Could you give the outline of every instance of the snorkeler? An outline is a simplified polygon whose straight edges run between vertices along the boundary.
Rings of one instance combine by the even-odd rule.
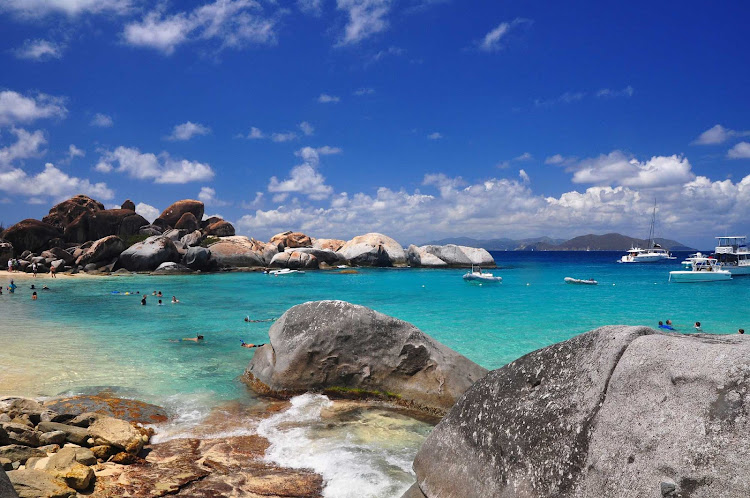
[[[190,341],[198,343],[200,341],[204,340],[204,336],[199,334],[197,334],[196,337],[192,338],[183,338],[182,341]]]
[[[265,345],[265,343],[261,344],[257,344],[245,343],[244,340],[240,339],[241,345],[241,347],[248,348],[253,348],[260,347]]]

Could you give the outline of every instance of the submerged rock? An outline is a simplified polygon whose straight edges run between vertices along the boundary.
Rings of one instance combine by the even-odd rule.
[[[94,395],[83,395],[46,401],[44,407],[63,415],[69,415],[71,419],[77,415],[93,412],[133,422],[145,424],[151,424],[165,422],[168,418],[165,410],[158,406],[136,400],[121,398],[114,396],[110,393],[105,391]]]
[[[407,495],[432,498],[501,496],[545,497],[661,496],[666,482],[669,496],[750,496],[750,461],[745,457],[750,451],[750,397],[750,340],[743,336],[724,336],[664,334],[644,327],[607,326],[529,354],[489,374],[470,388],[432,432],[413,461],[418,483]]]
[[[406,255],[400,244],[390,237],[377,233],[369,233],[364,235],[358,236],[349,241],[337,251],[348,261],[353,265],[366,266],[386,267],[395,266],[406,266]]]
[[[302,304],[289,309],[269,330],[270,342],[257,350],[245,373],[251,387],[260,393],[281,396],[289,396],[308,391],[324,391],[329,393],[375,395],[391,399],[428,412],[441,413],[449,409],[466,389],[488,371],[431,338],[409,323],[385,315],[368,308],[340,301],[320,301]]]

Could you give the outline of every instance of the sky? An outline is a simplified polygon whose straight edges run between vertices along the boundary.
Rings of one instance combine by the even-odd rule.
[[[567,237],[614,232],[646,238],[654,203],[658,213],[657,235],[706,248],[716,235],[750,235],[750,67],[749,2],[673,2],[386,0],[0,0],[0,223],[8,226],[26,217],[42,218],[54,203],[82,192],[113,208],[130,198],[149,221],[178,198],[201,199],[208,215],[220,215],[234,224],[238,233],[266,240],[277,231],[299,230],[316,237],[348,238],[367,232],[382,232],[405,244],[456,236],[483,238]]]

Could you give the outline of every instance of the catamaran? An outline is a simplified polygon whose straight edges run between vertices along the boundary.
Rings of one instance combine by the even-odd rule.
[[[645,263],[662,261],[676,258],[672,256],[670,252],[663,248],[654,241],[654,231],[656,216],[656,204],[654,206],[648,239],[650,247],[645,249],[638,247],[632,246],[630,250],[617,262],[626,263]]]
[[[725,236],[723,237],[716,237],[717,241],[717,245],[713,256],[718,262],[724,270],[728,270],[733,276],[740,275],[750,275],[750,251],[747,246],[746,240],[747,236]]]

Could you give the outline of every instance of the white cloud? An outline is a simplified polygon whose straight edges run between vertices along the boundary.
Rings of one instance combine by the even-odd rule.
[[[737,144],[728,151],[727,157],[733,159],[743,159],[750,158],[750,143],[744,141]]]
[[[124,40],[132,46],[152,48],[170,56],[179,45],[199,40],[215,40],[219,42],[219,49],[230,48],[240,49],[249,44],[272,44],[276,42],[276,36],[274,31],[275,21],[260,14],[261,5],[254,0],[218,0],[201,6],[189,12],[184,12],[168,15],[157,9],[146,14],[141,21],[127,24],[124,30]]]
[[[443,136],[441,133],[437,132],[433,132],[427,136],[428,139],[433,140],[438,140],[443,138]]]
[[[273,133],[271,136],[271,140],[278,143],[282,143],[294,140],[297,138],[297,134],[293,132],[286,132],[282,133]]]
[[[333,193],[333,188],[325,183],[325,178],[316,170],[320,163],[320,156],[338,154],[342,152],[340,148],[327,146],[317,148],[305,147],[295,152],[295,155],[303,159],[303,163],[294,167],[291,171],[289,177],[281,182],[275,176],[271,178],[268,187],[268,191],[276,194],[273,202],[283,202],[292,193],[299,193],[306,196],[312,200],[322,200],[327,198]]]
[[[62,53],[63,47],[59,44],[45,40],[39,39],[34,40],[26,40],[22,46],[12,52],[17,58],[36,61],[43,61],[53,59],[58,59],[62,57]]]
[[[0,11],[6,11],[11,12],[21,17],[30,18],[37,18],[52,14],[61,13],[70,16],[75,16],[88,13],[92,14],[111,13],[121,14],[127,12],[131,6],[131,0],[4,0],[0,5]]]
[[[29,123],[40,119],[49,118],[64,118],[67,114],[67,110],[64,104],[64,99],[40,93],[35,96],[28,97],[24,96],[17,92],[9,90],[0,91],[0,127],[10,125],[22,123]]]
[[[529,184],[530,182],[530,178],[528,174],[526,173],[524,169],[520,169],[519,172],[519,179],[520,177],[522,183],[525,184]]]
[[[502,39],[514,28],[520,25],[532,22],[527,19],[517,18],[510,22],[503,22],[489,32],[477,43],[480,50],[491,52],[500,51],[503,47],[501,44]]]
[[[265,196],[263,192],[257,192],[253,200],[249,202],[244,201],[240,204],[243,209],[256,209],[262,206]]]
[[[520,155],[514,158],[513,160],[516,161],[527,161],[533,159],[533,158],[532,154],[528,152],[525,152]]]
[[[198,195],[198,199],[208,206],[226,206],[231,203],[224,201],[217,198],[215,189],[204,185],[201,189]]]
[[[557,165],[562,164],[567,160],[560,154],[555,154],[555,155],[547,157],[545,160],[545,164],[552,165]]]
[[[306,136],[310,136],[314,134],[315,128],[308,122],[304,121],[299,124],[300,131],[301,130],[304,134]]]
[[[297,0],[297,5],[300,11],[306,14],[311,15],[318,17],[322,14],[322,0]]]
[[[259,128],[255,127],[251,127],[251,131],[248,134],[246,138],[249,139],[261,139],[265,138],[265,136]]]
[[[135,205],[135,209],[136,213],[140,215],[151,223],[161,215],[161,211],[153,206],[141,202]]]
[[[47,142],[43,132],[40,129],[33,132],[29,132],[24,129],[14,127],[10,129],[11,134],[15,135],[16,140],[13,144],[0,148],[0,167],[6,167],[16,160],[23,159],[41,157],[45,152],[42,148]]]
[[[104,183],[92,183],[88,180],[70,176],[57,168],[52,163],[46,163],[44,171],[30,177],[24,170],[18,168],[0,173],[0,190],[9,192],[15,195],[25,195],[37,199],[41,196],[49,196],[56,200],[69,197],[78,194],[83,194],[100,199],[109,200],[114,197],[114,192]]]
[[[614,151],[609,154],[581,161],[568,167],[568,170],[574,172],[572,180],[575,183],[586,183],[598,185],[619,185],[636,188],[649,188],[670,186],[683,184],[692,181],[695,177],[691,170],[691,166],[688,160],[681,156],[656,156],[645,162],[641,162],[624,154],[620,151]]]
[[[68,160],[71,160],[76,157],[85,157],[85,151],[81,149],[80,149],[73,144],[69,144],[68,155]]]
[[[100,113],[97,113],[92,119],[90,123],[91,126],[100,127],[104,128],[113,126],[113,119],[108,115]]]
[[[724,143],[732,138],[739,137],[750,136],[750,131],[740,131],[728,129],[718,124],[705,131],[694,141],[691,143],[698,145],[714,145]]]
[[[629,85],[624,88],[620,90],[616,90],[607,88],[600,89],[596,94],[596,97],[601,98],[629,97],[632,97],[634,93],[634,88]]]
[[[100,172],[107,173],[114,171],[128,174],[131,178],[153,180],[158,184],[182,184],[197,181],[211,180],[215,173],[209,164],[186,160],[172,159],[168,153],[163,152],[158,156],[152,153],[142,153],[136,148],[130,148],[121,146],[112,151],[105,151],[95,169]]]
[[[338,45],[356,44],[371,36],[387,29],[388,23],[385,18],[391,9],[392,0],[337,0],[337,7],[339,10],[346,11],[349,19],[343,35],[340,39]]]
[[[375,89],[368,87],[362,87],[353,92],[355,96],[359,96],[370,95],[375,93]]]
[[[333,96],[323,93],[318,97],[318,102],[321,103],[336,103],[340,102],[340,98],[336,96]]]
[[[175,126],[171,134],[167,138],[167,140],[176,141],[186,141],[195,136],[206,135],[210,133],[211,129],[203,125],[189,121]]]

